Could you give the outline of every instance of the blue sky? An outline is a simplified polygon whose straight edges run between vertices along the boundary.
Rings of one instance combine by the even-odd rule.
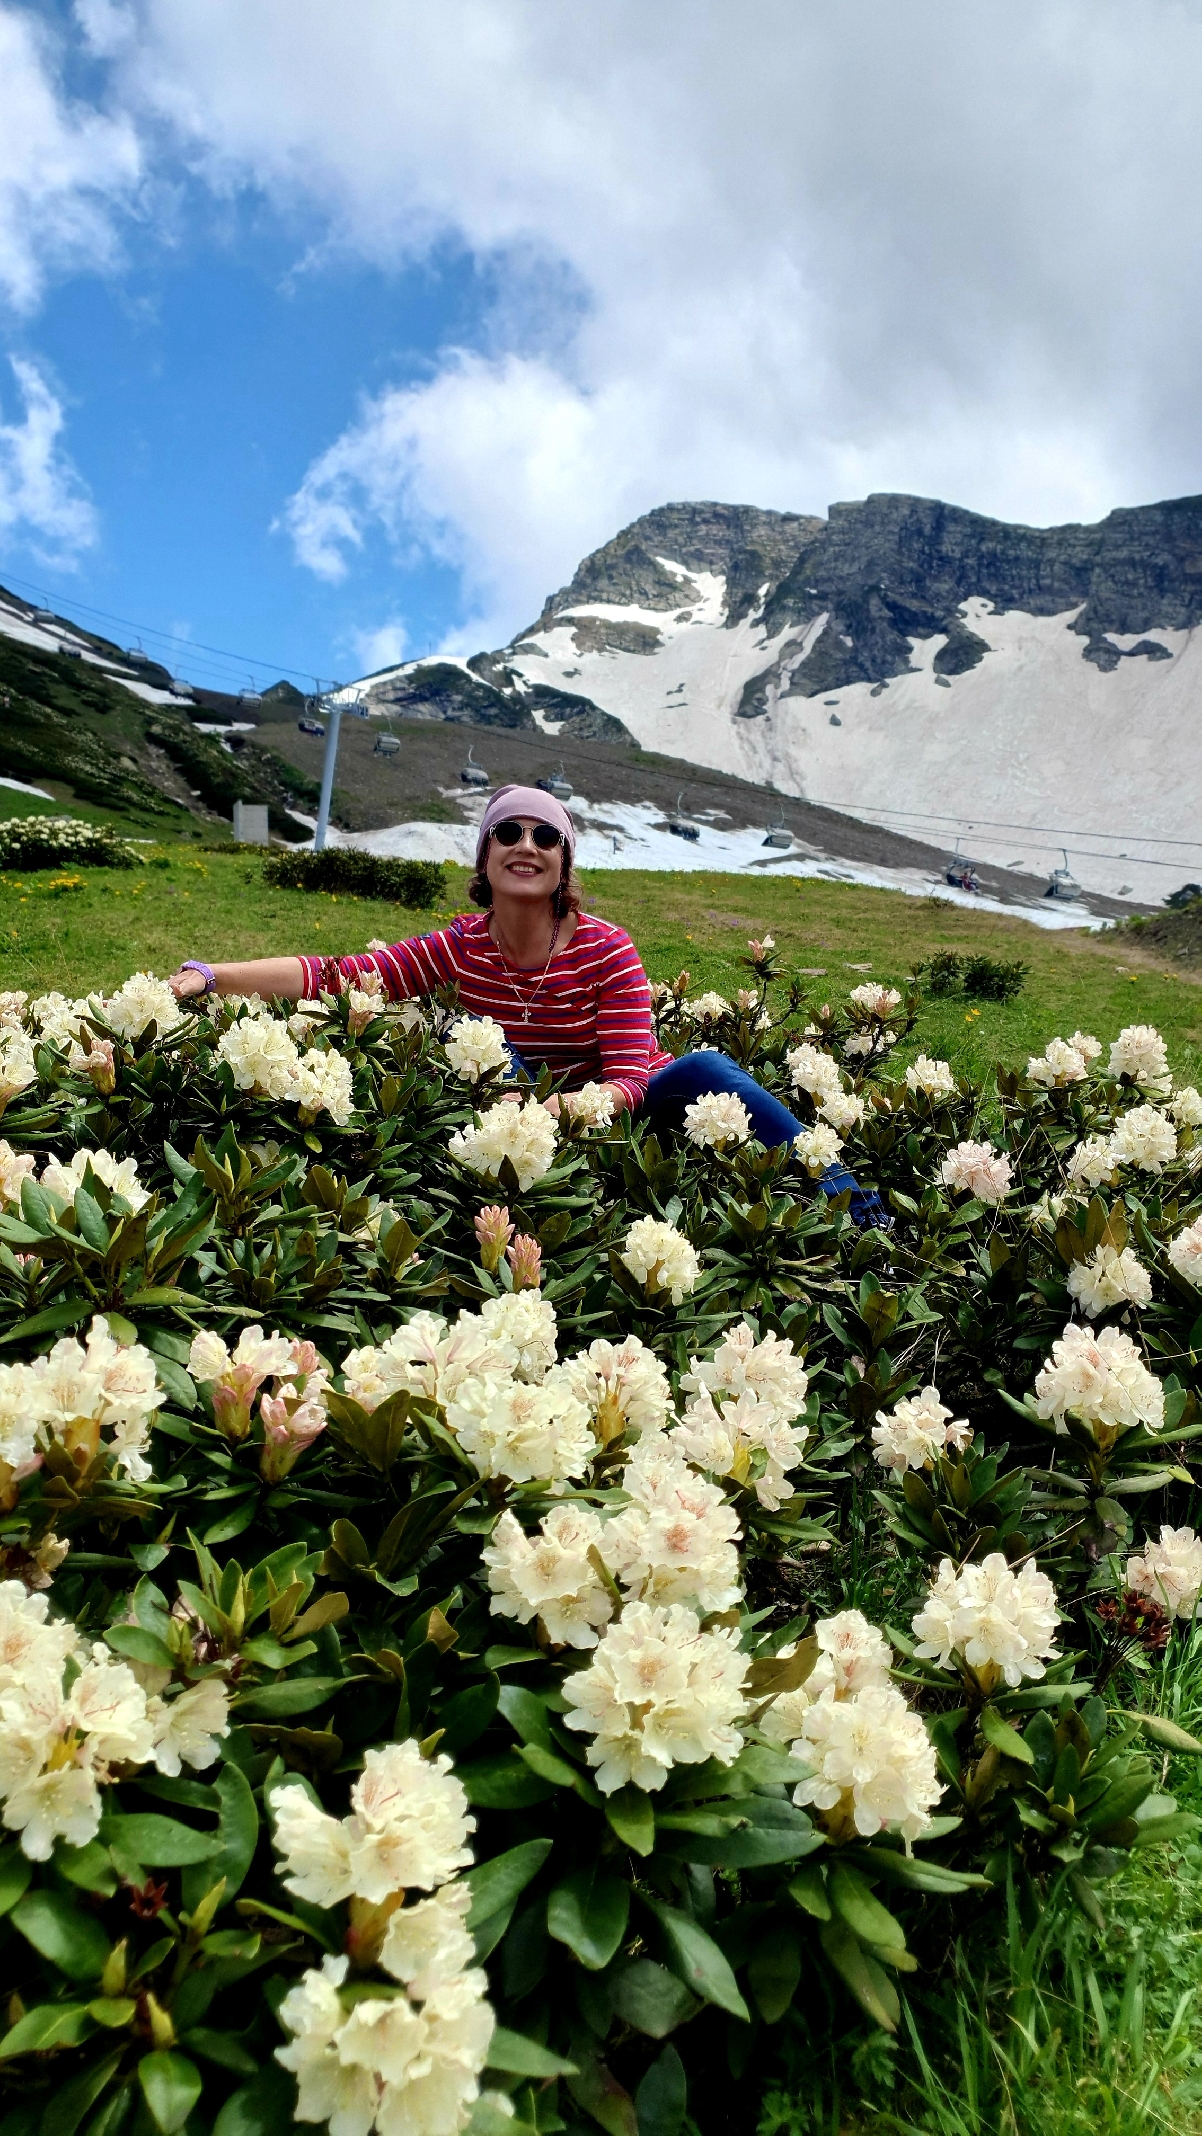
[[[1202,434],[1195,380],[1202,293],[1183,264],[1197,251],[1194,117],[1202,80],[1202,28],[1171,0],[1149,0],[1137,17],[1115,0],[1006,0],[972,15],[944,0],[915,11],[859,0],[832,11],[769,0],[750,13],[730,0],[614,0],[603,16],[575,0],[341,0],[0,0],[0,579],[84,614],[84,604],[192,643],[229,648],[233,665],[181,646],[169,663],[198,682],[295,672],[340,679],[400,654],[503,643],[591,547],[656,502],[708,495],[808,511],[874,489],[910,489],[1040,524],[1202,487]]]

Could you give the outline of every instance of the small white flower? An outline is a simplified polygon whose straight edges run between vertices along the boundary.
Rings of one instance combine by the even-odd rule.
[[[149,972],[139,971],[131,975],[114,996],[98,1003],[105,1020],[125,1039],[132,1040],[140,1037],[153,1021],[160,1038],[172,1033],[187,1019],[168,984]]]
[[[872,1433],[875,1461],[890,1469],[895,1479],[910,1470],[929,1467],[948,1445],[962,1451],[971,1441],[972,1433],[965,1419],[954,1420],[952,1410],[943,1404],[935,1387],[927,1386],[916,1395],[899,1399],[892,1413],[878,1412]]]
[[[453,1134],[448,1142],[449,1153],[481,1177],[496,1180],[507,1157],[516,1173],[520,1190],[524,1192],[544,1177],[554,1163],[558,1134],[555,1119],[537,1099],[532,1098],[521,1104],[502,1101],[493,1105],[476,1124]]]
[[[1155,1028],[1147,1025],[1132,1025],[1123,1029],[1111,1045],[1108,1068],[1109,1076],[1126,1079],[1152,1089],[1167,1092],[1171,1087],[1165,1040]]]
[[[597,1447],[588,1410],[572,1391],[563,1368],[553,1368],[540,1385],[488,1379],[466,1381],[446,1404],[447,1424],[481,1475],[522,1483],[538,1481],[561,1484],[586,1473]]]
[[[720,1488],[694,1472],[675,1443],[676,1433],[640,1441],[629,1458],[622,1481],[631,1502],[606,1524],[601,1546],[604,1561],[624,1589],[649,1603],[687,1603],[705,1613],[731,1608],[741,1593],[737,1545],[740,1532],[738,1518]]]
[[[606,1627],[589,1665],[564,1679],[565,1727],[591,1737],[586,1754],[601,1793],[610,1794],[629,1783],[650,1792],[660,1789],[675,1764],[697,1764],[711,1758],[730,1765],[743,1745],[736,1723],[747,1712],[743,1686],[748,1660],[738,1650],[738,1632],[726,1626],[703,1632],[693,1611],[680,1606],[661,1608],[632,1601],[619,1621]]]
[[[97,1179],[125,1200],[135,1215],[149,1199],[148,1191],[139,1183],[137,1161],[131,1156],[117,1161],[107,1149],[78,1149],[66,1165],[52,1158],[43,1170],[39,1183],[69,1203],[73,1202],[76,1189],[83,1184],[84,1176],[89,1166]]]
[[[645,1217],[636,1220],[627,1232],[620,1255],[621,1261],[652,1297],[667,1291],[674,1306],[680,1306],[684,1296],[694,1288],[700,1271],[699,1257],[691,1244],[674,1226],[659,1219]]]
[[[867,1110],[864,1100],[857,1095],[839,1090],[823,1097],[818,1108],[821,1117],[842,1135],[846,1135],[863,1123]]]
[[[1202,1125],[1202,1096],[1194,1086],[1185,1086],[1177,1091],[1169,1101],[1168,1109],[1179,1127],[1194,1129]]]
[[[1071,1034],[1068,1043],[1087,1063],[1099,1057],[1103,1049],[1100,1041],[1094,1036],[1078,1030]]]
[[[198,1771],[209,1767],[218,1757],[219,1740],[229,1733],[229,1693],[220,1677],[208,1676],[187,1687],[169,1702],[156,1695],[147,1702],[154,1735],[153,1759],[158,1771],[170,1777],[178,1777],[183,1763]]]
[[[561,1105],[574,1122],[591,1129],[605,1129],[612,1124],[615,1112],[615,1100],[612,1091],[594,1081],[588,1081],[579,1091],[564,1093],[561,1097]]]
[[[1095,1136],[1086,1138],[1076,1145],[1065,1167],[1066,1177],[1075,1184],[1091,1188],[1104,1184],[1113,1184],[1117,1178],[1117,1158],[1111,1137]]]
[[[681,1013],[687,1020],[705,1025],[718,1022],[733,1013],[731,1003],[717,992],[710,991],[681,1003]]]
[[[1192,1528],[1185,1526],[1177,1529],[1162,1524],[1158,1543],[1150,1538],[1145,1539],[1143,1553],[1128,1559],[1126,1570],[1126,1587],[1156,1602],[1172,1617],[1186,1621],[1194,1617],[1202,1590],[1202,1540]]]
[[[933,1098],[945,1097],[954,1094],[956,1083],[955,1075],[947,1062],[919,1054],[905,1072],[905,1082],[911,1092],[920,1093]]]
[[[6,1140],[0,1140],[0,1204],[6,1207],[19,1206],[22,1184],[25,1179],[34,1177],[36,1161],[32,1154],[15,1152]]]
[[[562,1504],[550,1510],[532,1537],[525,1534],[511,1511],[503,1513],[482,1553],[493,1597],[491,1610],[524,1625],[536,1617],[551,1643],[585,1650],[596,1645],[598,1630],[613,1616],[612,1596],[589,1560],[589,1549],[599,1548],[604,1526],[592,1509],[580,1504]]]
[[[841,1074],[837,1063],[829,1053],[806,1040],[786,1053],[786,1062],[795,1088],[807,1092],[819,1101],[842,1090]]]
[[[288,1094],[299,1106],[301,1121],[308,1123],[316,1119],[321,1112],[327,1112],[336,1126],[349,1125],[354,1108],[353,1075],[349,1062],[334,1050],[309,1049],[298,1062],[294,1083]]]
[[[1049,1042],[1043,1056],[1029,1058],[1027,1066],[1028,1080],[1047,1087],[1062,1087],[1084,1079],[1087,1072],[1086,1059],[1071,1042],[1056,1038]]]
[[[1111,1147],[1116,1160],[1157,1175],[1176,1156],[1177,1140],[1175,1127],[1165,1114],[1148,1103],[1134,1108],[1120,1117],[1111,1135]]]
[[[941,1181],[955,1191],[967,1192],[983,1203],[991,1205],[998,1204],[1010,1193],[1012,1186],[1012,1172],[1009,1156],[994,1150],[992,1144],[963,1141],[950,1151],[944,1159],[940,1174]]]
[[[450,1066],[461,1079],[473,1085],[484,1075],[507,1068],[510,1062],[510,1055],[502,1026],[490,1017],[460,1016],[452,1026],[444,1042],[444,1049]]]
[[[962,1664],[976,1672],[985,1689],[993,1689],[1000,1679],[1014,1689],[1025,1679],[1039,1680],[1046,1674],[1045,1662],[1059,1653],[1054,1644],[1058,1614],[1052,1581],[1028,1559],[1016,1575],[1001,1553],[991,1553],[980,1563],[968,1563],[958,1571],[950,1559],[943,1559],[924,1606],[913,1619],[917,1654],[947,1668]]]
[[[879,1019],[887,1018],[902,1003],[899,991],[874,982],[865,982],[852,989],[848,997],[850,1002],[867,1015]]]
[[[1174,1269],[1196,1288],[1202,1289],[1202,1215],[1173,1237],[1167,1249],[1168,1258]]]
[[[747,1141],[751,1133],[750,1115],[742,1101],[733,1093],[706,1093],[686,1106],[684,1118],[687,1138],[696,1146],[721,1150]]]
[[[216,1057],[230,1068],[236,1088],[251,1092],[258,1097],[282,1101],[293,1097],[300,1060],[298,1048],[285,1022],[244,1014],[222,1034],[218,1042]]]
[[[527,1289],[484,1300],[479,1318],[487,1340],[499,1347],[514,1377],[531,1382],[541,1381],[557,1358],[557,1320],[554,1305],[534,1289]]]
[[[812,1177],[820,1177],[837,1158],[843,1146],[842,1140],[834,1127],[825,1121],[819,1121],[813,1126],[799,1131],[793,1142],[793,1150]]]
[[[624,1433],[636,1438],[663,1431],[671,1409],[671,1390],[665,1365],[637,1336],[629,1335],[617,1344],[601,1337],[565,1365],[565,1377],[572,1390],[588,1407],[598,1437],[605,1446]]]
[[[1119,1305],[1145,1305],[1151,1300],[1152,1288],[1150,1276],[1131,1248],[1118,1251],[1111,1244],[1101,1244],[1087,1261],[1075,1263],[1069,1271],[1067,1285],[1069,1293],[1089,1317],[1099,1316]]]

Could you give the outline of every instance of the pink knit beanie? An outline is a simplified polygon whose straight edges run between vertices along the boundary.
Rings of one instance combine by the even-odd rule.
[[[565,807],[550,794],[540,789],[516,784],[508,784],[498,789],[489,802],[480,825],[476,854],[476,870],[484,869],[491,832],[497,824],[508,819],[527,818],[550,825],[562,834],[565,841],[568,869],[574,862],[576,835],[571,816]]]

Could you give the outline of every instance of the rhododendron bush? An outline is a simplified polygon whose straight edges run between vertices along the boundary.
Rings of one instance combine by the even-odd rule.
[[[660,1041],[723,1046],[792,1106],[797,1143],[764,1151],[738,1098],[698,1098],[675,1136],[653,1136],[594,1087],[555,1110],[549,1080],[515,1084],[503,1033],[446,1001],[392,1008],[371,988],[281,1008],[251,998],[186,1011],[146,972],[108,998],[0,996],[0,1951],[6,1971],[0,2058],[13,2135],[248,2136],[310,2122],[341,2136],[493,2136],[506,2126],[652,2134],[750,2126],[786,2038],[819,2052],[857,2023],[896,2031],[910,1975],[935,1984],[955,1938],[991,1941],[1071,1904],[1101,1933],[1104,1886],[1133,1852],[1192,1829],[1166,1790],[1171,1759],[1202,1749],[1139,1696],[1155,1655],[1190,1635],[1202,1588],[1202,1543],[1191,1524],[1202,1285],[1202,1105],[1149,1027],[1065,1037],[983,1089],[924,1052],[895,1065],[922,1011],[917,993],[863,983],[841,1005],[809,1005],[760,942],[736,998],[657,988]],[[835,1156],[882,1195],[893,1229],[861,1233],[818,1178]]]

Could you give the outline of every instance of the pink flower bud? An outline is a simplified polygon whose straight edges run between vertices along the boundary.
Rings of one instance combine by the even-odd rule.
[[[481,1263],[486,1272],[495,1272],[504,1257],[507,1246],[514,1235],[515,1226],[510,1222],[508,1208],[489,1205],[480,1210],[474,1220],[474,1228],[479,1242]]]
[[[264,1441],[260,1459],[260,1472],[266,1482],[277,1483],[288,1474],[301,1454],[326,1428],[328,1420],[325,1409],[316,1402],[300,1401],[286,1393],[278,1396],[264,1395],[260,1402],[260,1416],[264,1429]]]
[[[508,1248],[507,1257],[512,1272],[513,1290],[538,1289],[541,1282],[542,1249],[537,1240],[528,1235],[518,1234]]]
[[[84,1064],[97,1092],[102,1095],[110,1094],[114,1090],[116,1081],[113,1042],[97,1038],[92,1041],[91,1049]]]

